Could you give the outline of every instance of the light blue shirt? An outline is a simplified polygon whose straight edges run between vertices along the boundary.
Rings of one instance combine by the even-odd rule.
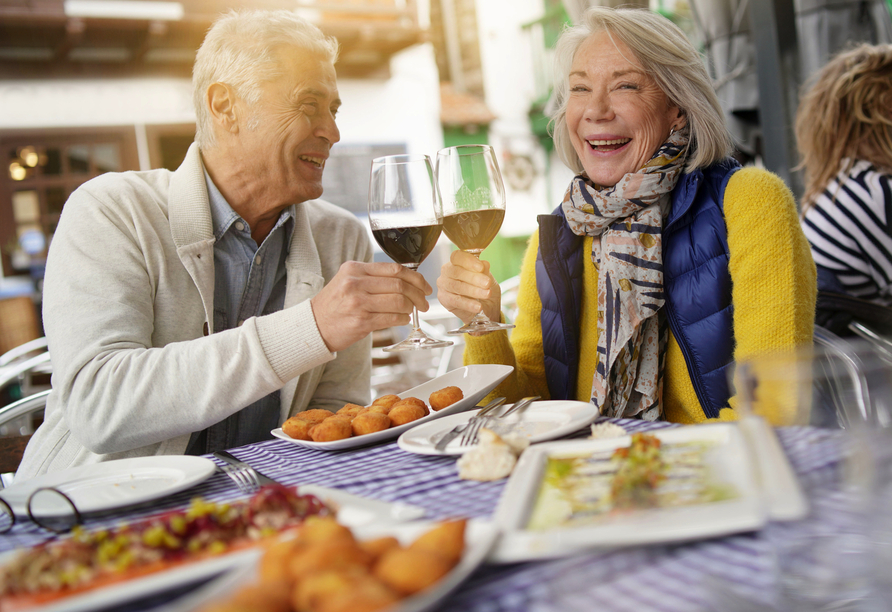
[[[284,307],[286,283],[285,264],[294,228],[294,206],[288,207],[281,214],[275,226],[259,246],[251,236],[251,227],[232,208],[205,171],[205,178],[209,199],[215,240],[214,249],[215,288],[214,293],[214,333],[240,326],[246,319],[278,311]],[[203,454],[271,438],[270,431],[278,426],[280,410],[279,391],[266,396],[202,432],[193,433],[187,450],[188,454]]]

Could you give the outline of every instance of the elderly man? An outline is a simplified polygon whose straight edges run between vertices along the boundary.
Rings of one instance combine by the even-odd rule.
[[[339,409],[345,402],[365,404],[369,402],[370,331],[408,323],[413,304],[424,311],[431,288],[419,274],[392,263],[370,263],[372,252],[367,232],[352,215],[320,200],[323,169],[331,147],[340,137],[334,118],[340,105],[335,74],[336,42],[289,11],[231,13],[215,23],[197,54],[193,79],[198,135],[179,169],[102,175],[80,187],[67,202],[50,250],[45,281],[44,321],[54,365],[53,390],[48,399],[45,420],[29,444],[16,479],[81,464],[126,457],[167,454],[199,454],[263,439],[288,416],[309,408]]]

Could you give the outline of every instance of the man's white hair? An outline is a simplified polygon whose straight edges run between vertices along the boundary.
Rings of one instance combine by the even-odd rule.
[[[283,47],[303,49],[334,64],[338,54],[338,42],[324,34],[314,25],[290,11],[277,10],[273,11],[232,11],[217,20],[210,29],[197,53],[193,71],[193,100],[196,116],[196,141],[203,150],[214,146],[214,133],[206,98],[207,90],[211,84],[218,82],[227,84],[233,88],[238,96],[252,106],[260,102],[260,83],[273,81],[282,74],[277,51]]]

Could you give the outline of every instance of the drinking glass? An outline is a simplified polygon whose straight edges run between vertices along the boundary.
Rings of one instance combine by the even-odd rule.
[[[460,249],[478,257],[496,236],[504,219],[506,199],[503,182],[493,149],[487,145],[461,145],[440,150],[437,156],[436,173],[439,190],[443,199],[443,229],[451,241]],[[452,335],[487,332],[513,328],[514,325],[491,321],[483,312],[478,312],[467,325],[446,333]]]
[[[369,222],[375,239],[382,249],[391,259],[412,270],[416,270],[433,249],[442,231],[442,213],[430,158],[426,155],[395,155],[376,158],[372,161],[369,192]],[[389,352],[396,351],[439,348],[452,345],[452,341],[430,338],[419,328],[417,308],[413,308],[413,329],[406,339],[382,350]]]

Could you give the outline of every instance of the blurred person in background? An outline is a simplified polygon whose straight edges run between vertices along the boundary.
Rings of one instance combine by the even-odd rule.
[[[182,165],[174,172],[159,170],[102,175],[77,189],[66,204],[48,258],[44,297],[44,319],[54,371],[44,422],[30,441],[16,479],[77,465],[133,456],[206,453],[264,439],[290,415],[309,408],[339,409],[346,402],[369,403],[371,331],[408,323],[413,304],[423,311],[431,289],[422,276],[394,263],[371,263],[372,250],[367,231],[353,215],[321,200],[323,171],[331,146],[340,140],[335,118],[340,103],[334,66],[338,44],[309,23],[287,11],[229,13],[214,24],[198,52],[193,73],[197,135]]]
[[[465,363],[501,363],[515,366],[515,373],[494,391],[513,400],[528,395],[593,402],[603,416],[660,419],[688,423],[737,417],[730,375],[735,360],[812,343],[816,288],[815,267],[799,222],[793,195],[778,177],[758,168],[742,168],[729,157],[731,143],[722,112],[700,56],[682,32],[668,20],[647,10],[590,8],[577,26],[565,30],[557,44],[555,63],[557,109],[552,119],[556,151],[576,174],[562,202],[551,215],[541,215],[522,265],[514,334],[495,332],[467,339]],[[465,322],[481,308],[490,318],[500,318],[500,291],[486,263],[458,250],[442,268],[438,284],[440,302]]]
[[[801,204],[803,228],[818,268],[820,289],[845,294],[887,306],[892,305],[892,156],[892,45],[861,45],[840,53],[821,69],[807,85],[801,97],[796,119],[796,135],[805,175],[805,192]]]

